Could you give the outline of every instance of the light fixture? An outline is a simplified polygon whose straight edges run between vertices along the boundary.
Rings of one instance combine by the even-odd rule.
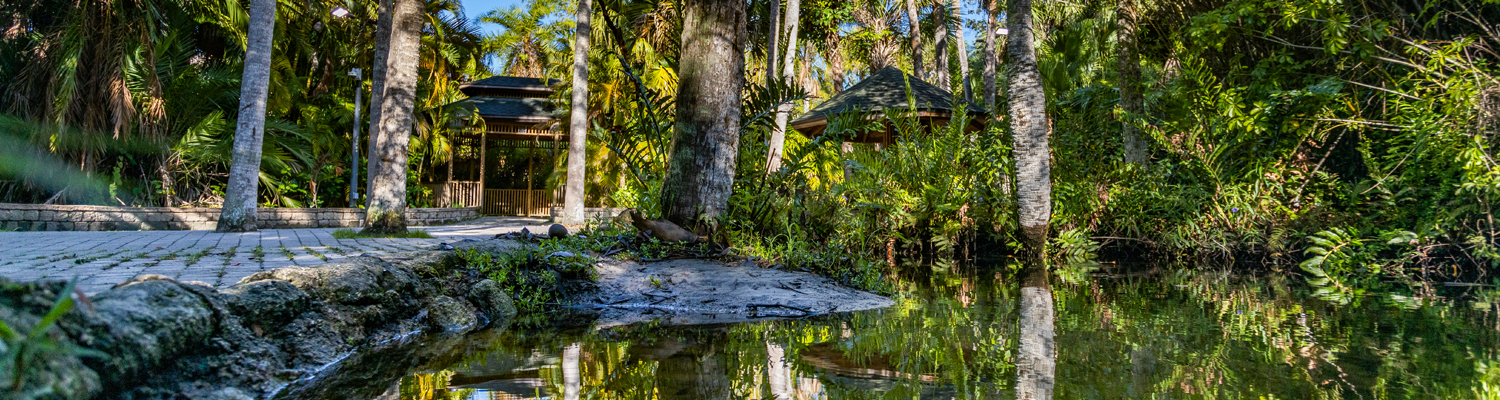
[[[341,18],[347,17],[351,12],[343,6],[339,6],[334,9],[331,13],[334,17]]]

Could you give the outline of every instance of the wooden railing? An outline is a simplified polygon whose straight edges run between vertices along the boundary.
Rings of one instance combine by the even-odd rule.
[[[476,207],[482,203],[482,193],[479,181],[452,181],[446,186],[442,183],[431,183],[422,185],[433,191],[434,199],[433,203],[439,207],[448,207],[454,205],[461,207]]]
[[[508,215],[545,216],[549,215],[550,207],[561,206],[563,195],[563,190],[559,188],[554,190],[498,189],[484,189],[485,200],[481,212],[486,215]]]
[[[549,137],[555,134],[561,135],[565,133],[563,132],[545,129],[539,129],[522,126],[497,124],[495,125],[487,125],[486,129],[488,133],[497,134],[514,134],[538,136],[544,136]]]

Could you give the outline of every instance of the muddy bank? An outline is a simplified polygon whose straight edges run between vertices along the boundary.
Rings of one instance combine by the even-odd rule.
[[[50,343],[88,348],[101,354],[38,353],[34,362],[2,374],[22,373],[25,392],[52,393],[49,398],[192,399],[313,398],[338,377],[358,376],[359,367],[347,365],[350,358],[398,354],[408,355],[407,362],[419,362],[428,357],[414,350],[435,337],[456,337],[492,324],[502,325],[516,314],[510,298],[493,281],[468,273],[435,274],[430,271],[447,255],[439,252],[419,252],[376,257],[362,257],[314,267],[291,267],[258,273],[220,291],[201,284],[178,282],[161,276],[144,276],[97,295],[66,313],[49,332]],[[0,281],[0,320],[20,329],[32,328],[45,315],[65,284],[57,282],[20,284]]]
[[[842,286],[826,278],[808,273],[762,268],[751,262],[728,263],[709,260],[685,259],[643,263],[605,258],[596,265],[599,276],[597,291],[576,296],[570,302],[573,306],[597,311],[596,327],[610,327],[652,320],[671,325],[684,325],[739,322],[769,318],[796,318],[888,307],[895,303],[886,297]]]

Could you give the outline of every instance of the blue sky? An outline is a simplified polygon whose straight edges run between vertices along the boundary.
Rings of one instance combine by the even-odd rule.
[[[523,0],[462,0],[465,12],[470,18],[476,18],[492,10],[499,8],[505,8],[513,6],[518,6],[523,4]],[[494,24],[479,24],[485,33],[495,33],[499,30],[499,26]]]
[[[466,12],[470,18],[475,18],[497,8],[504,8],[522,5],[525,0],[462,0]],[[984,16],[977,1],[961,0],[964,18],[971,21],[978,21],[983,20]],[[976,46],[975,42],[978,32],[972,29],[966,29],[965,37],[970,46]],[[479,24],[485,33],[495,33],[499,31],[499,26],[494,24]]]

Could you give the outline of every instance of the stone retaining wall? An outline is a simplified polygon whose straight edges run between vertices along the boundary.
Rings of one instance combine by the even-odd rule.
[[[0,203],[0,229],[27,231],[89,231],[112,230],[213,230],[222,211],[218,208],[128,207],[72,205],[47,205]],[[258,208],[258,227],[262,229],[356,227],[363,227],[365,214],[363,209],[353,208]],[[479,216],[479,207],[459,208],[411,208],[407,210],[408,223],[414,226],[438,225],[474,219]]]

